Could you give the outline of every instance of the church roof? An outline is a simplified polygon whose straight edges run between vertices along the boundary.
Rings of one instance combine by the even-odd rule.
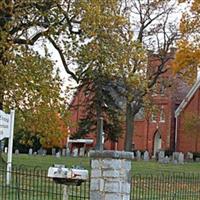
[[[178,107],[175,112],[175,117],[178,117],[182,111],[187,105],[188,103],[199,88],[200,86],[200,78],[199,78],[192,87],[189,91],[188,93],[181,103]]]

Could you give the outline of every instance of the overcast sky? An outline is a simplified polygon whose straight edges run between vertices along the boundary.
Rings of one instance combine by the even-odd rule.
[[[60,69],[60,75],[63,80],[65,85],[70,85],[74,86],[77,84],[71,78],[69,81],[69,75],[66,73],[61,61],[59,54],[57,52],[51,44],[48,44],[49,53],[50,53],[52,58],[55,62],[55,67]],[[176,19],[178,21],[179,21],[181,14],[180,16],[181,11],[186,10],[187,8],[187,7],[183,5],[184,6],[179,6],[176,13],[175,12],[174,16],[171,16],[171,20],[174,21]],[[44,55],[44,50],[42,50],[41,44],[45,41],[41,40],[39,42],[38,40],[36,47],[35,45],[34,50],[36,50],[42,55]]]

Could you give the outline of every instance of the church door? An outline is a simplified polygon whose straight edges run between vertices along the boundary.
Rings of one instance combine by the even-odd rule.
[[[156,151],[157,152],[161,149],[161,145],[162,141],[160,132],[158,131],[157,131],[154,138],[154,157],[156,155]]]

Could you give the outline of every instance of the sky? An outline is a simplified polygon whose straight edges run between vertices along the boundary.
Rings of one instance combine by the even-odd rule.
[[[76,85],[75,80],[74,82],[71,78],[69,81],[69,76],[66,72],[61,61],[60,57],[58,53],[51,44],[47,43],[47,46],[50,54],[53,61],[55,61],[55,68],[59,68],[60,72],[60,75],[64,83],[64,85],[63,89],[65,89],[65,87],[71,85],[73,87],[77,86]],[[181,6],[179,6],[176,13],[174,13],[173,17],[172,15],[170,20],[173,21],[176,19],[177,21],[180,20],[181,14],[180,16],[181,11],[185,10],[188,8],[184,5]],[[43,44],[44,40],[39,40],[35,46],[34,45],[34,50],[38,51],[41,55],[44,55],[44,51],[42,47],[42,42]],[[134,30],[136,33],[137,35],[137,30]],[[173,0],[175,1],[177,0]]]

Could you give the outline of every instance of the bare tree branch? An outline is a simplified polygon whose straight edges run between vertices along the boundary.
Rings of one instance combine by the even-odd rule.
[[[48,39],[57,51],[58,52],[61,59],[63,65],[67,73],[72,76],[72,77],[77,83],[79,82],[79,78],[75,75],[76,74],[72,72],[69,68],[67,63],[65,59],[65,57],[62,50],[53,39],[49,36],[47,36]]]

